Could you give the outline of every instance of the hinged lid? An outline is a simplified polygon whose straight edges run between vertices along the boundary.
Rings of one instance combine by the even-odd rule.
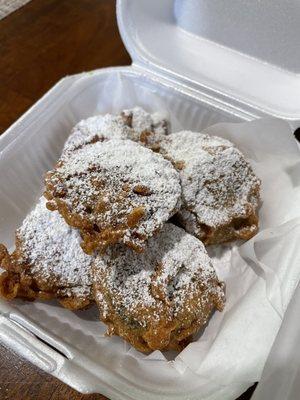
[[[300,34],[300,2],[296,0],[167,0],[118,0],[118,24],[125,45],[133,59],[133,63],[164,76],[182,83],[218,99],[222,99],[231,104],[239,105],[244,110],[257,110],[257,114],[268,114],[278,117],[293,120],[300,119],[300,48],[298,41]]]

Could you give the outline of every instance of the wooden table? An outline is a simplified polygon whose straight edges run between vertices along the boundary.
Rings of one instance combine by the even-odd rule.
[[[33,0],[27,5],[0,21],[0,134],[7,128],[61,78],[67,75],[103,67],[130,64],[131,60],[124,47],[118,32],[115,13],[115,2],[111,0]],[[77,400],[81,399],[94,400],[106,399],[99,394],[81,395],[51,376],[44,373],[0,345],[0,400]],[[249,400],[254,388],[250,388],[239,400]]]

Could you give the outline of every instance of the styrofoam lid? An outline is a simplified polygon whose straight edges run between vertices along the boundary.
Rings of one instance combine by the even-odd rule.
[[[229,103],[237,104],[245,110],[252,109],[286,119],[300,119],[300,48],[298,41],[300,34],[300,2],[296,0],[176,0],[118,0],[118,21],[121,34],[126,47],[133,59],[133,63],[194,88],[218,99],[222,98]]]

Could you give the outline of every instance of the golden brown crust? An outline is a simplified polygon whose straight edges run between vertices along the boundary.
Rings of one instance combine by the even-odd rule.
[[[20,249],[17,250],[10,255],[8,253],[4,245],[1,245],[2,249],[5,249],[7,253],[5,257],[0,261],[0,265],[5,271],[0,274],[0,297],[9,301],[19,297],[24,300],[33,301],[37,299],[42,300],[50,300],[55,298],[66,308],[70,310],[75,310],[84,309],[90,306],[93,302],[93,298],[85,298],[74,296],[65,296],[60,293],[61,289],[52,284],[51,280],[46,281],[37,275],[33,277],[30,271],[30,266],[19,262]]]
[[[197,237],[206,245],[219,244],[237,240],[248,240],[255,236],[258,231],[258,223],[259,221],[256,209],[251,208],[249,215],[242,217],[233,218],[230,223],[216,227],[212,227],[197,221],[197,217],[192,214],[194,213],[181,212],[176,215],[178,222],[187,229],[187,231],[193,234]],[[256,194],[259,199],[259,189]]]
[[[32,278],[24,272],[25,273],[13,272],[12,270],[3,272],[0,276],[0,296],[6,300],[12,300],[15,298],[20,298],[26,300],[32,301],[36,299],[49,300],[55,297],[55,293],[47,292],[39,289]]]
[[[135,323],[131,323],[127,320],[121,317],[119,313],[115,311],[115,307],[110,302],[110,305],[106,304],[107,310],[107,317],[101,315],[101,319],[108,327],[107,332],[108,336],[117,335],[123,338],[139,351],[144,352],[148,352],[158,350],[172,350],[181,351],[193,340],[193,336],[201,327],[205,325],[214,309],[215,305],[212,298],[211,303],[203,304],[200,316],[188,315],[183,318],[178,317],[173,319],[168,318],[160,311],[160,320],[158,324],[153,324],[151,328],[135,327]],[[136,320],[139,315],[135,315]],[[105,293],[105,289],[102,291]],[[155,310],[150,311],[155,312]]]

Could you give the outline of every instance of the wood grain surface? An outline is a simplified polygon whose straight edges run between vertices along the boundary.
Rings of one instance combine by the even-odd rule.
[[[0,134],[7,128],[61,78],[67,75],[103,67],[130,64],[131,60],[124,47],[118,32],[115,13],[115,2],[111,0],[33,0],[29,3],[0,21]],[[85,395],[78,393],[66,385],[23,360],[6,348],[0,345],[0,400],[105,400],[103,396],[97,394]],[[249,400],[253,391],[252,387],[238,400]]]

